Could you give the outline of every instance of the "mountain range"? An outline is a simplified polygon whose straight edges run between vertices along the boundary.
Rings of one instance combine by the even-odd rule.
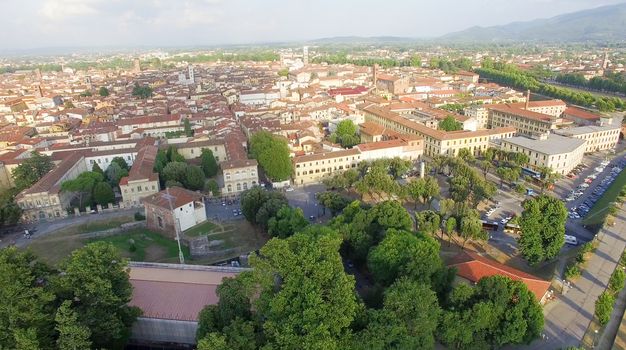
[[[476,26],[462,31],[447,34],[439,38],[445,41],[472,42],[481,41],[479,42],[526,41],[551,42],[581,42],[592,41],[613,42],[626,40],[626,3],[605,6],[561,15],[546,19],[540,19],[523,22],[516,22],[504,25],[485,27]]]
[[[451,33],[435,38],[419,38],[384,36],[371,37],[349,36],[325,38],[309,41],[312,44],[365,44],[384,43],[397,44],[418,42],[423,43],[465,43],[514,42],[619,42],[626,41],[626,3],[604,6],[556,16],[551,18],[520,22],[515,22],[503,25],[484,27],[476,26],[460,31]]]

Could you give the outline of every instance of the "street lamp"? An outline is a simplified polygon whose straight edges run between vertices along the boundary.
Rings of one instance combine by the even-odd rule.
[[[595,348],[598,334],[598,330],[596,330],[598,329],[594,330],[594,336],[593,341],[592,348]]]
[[[180,264],[184,264],[184,256],[182,252],[180,240],[180,234],[179,221],[175,214],[174,209],[173,209],[171,200],[175,197],[169,194],[169,188],[166,188],[166,194],[162,195],[162,198],[166,199],[168,202],[171,214],[172,214],[174,220],[174,224],[176,236],[176,240],[178,245],[179,258]]]

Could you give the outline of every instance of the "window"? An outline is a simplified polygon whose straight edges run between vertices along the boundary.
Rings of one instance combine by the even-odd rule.
[[[138,192],[141,192],[142,191],[142,187],[140,186],[138,186],[137,189]]]

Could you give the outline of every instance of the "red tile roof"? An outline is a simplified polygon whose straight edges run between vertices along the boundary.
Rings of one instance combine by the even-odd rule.
[[[564,113],[566,116],[570,116],[576,118],[588,120],[598,120],[602,117],[601,116],[582,109],[574,107],[567,107]]]
[[[197,267],[163,264],[149,264],[154,266],[130,266],[130,281],[133,286],[133,291],[130,305],[139,307],[143,312],[141,317],[150,318],[186,321],[197,321],[199,312],[207,305],[216,304],[219,299],[216,293],[217,288],[225,277],[234,277],[240,272],[233,269],[221,269],[213,267]]]
[[[472,282],[477,282],[482,278],[496,275],[505,276],[515,280],[522,281],[532,293],[536,296],[538,301],[541,301],[550,286],[550,282],[503,264],[491,259],[485,258],[474,252],[467,251],[463,251],[456,256],[448,266],[457,268],[457,275]]]
[[[167,209],[169,209],[169,200],[166,198],[169,190],[169,194],[172,198],[172,206],[174,209],[180,207],[193,201],[201,199],[201,195],[195,192],[184,189],[180,187],[172,187],[168,190],[164,190],[160,192],[144,198],[142,200],[143,203]]]

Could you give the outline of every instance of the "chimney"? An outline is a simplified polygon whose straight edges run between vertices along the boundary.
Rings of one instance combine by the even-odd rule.
[[[526,96],[525,107],[524,109],[528,110],[529,106],[530,98],[530,91],[528,88]]]

